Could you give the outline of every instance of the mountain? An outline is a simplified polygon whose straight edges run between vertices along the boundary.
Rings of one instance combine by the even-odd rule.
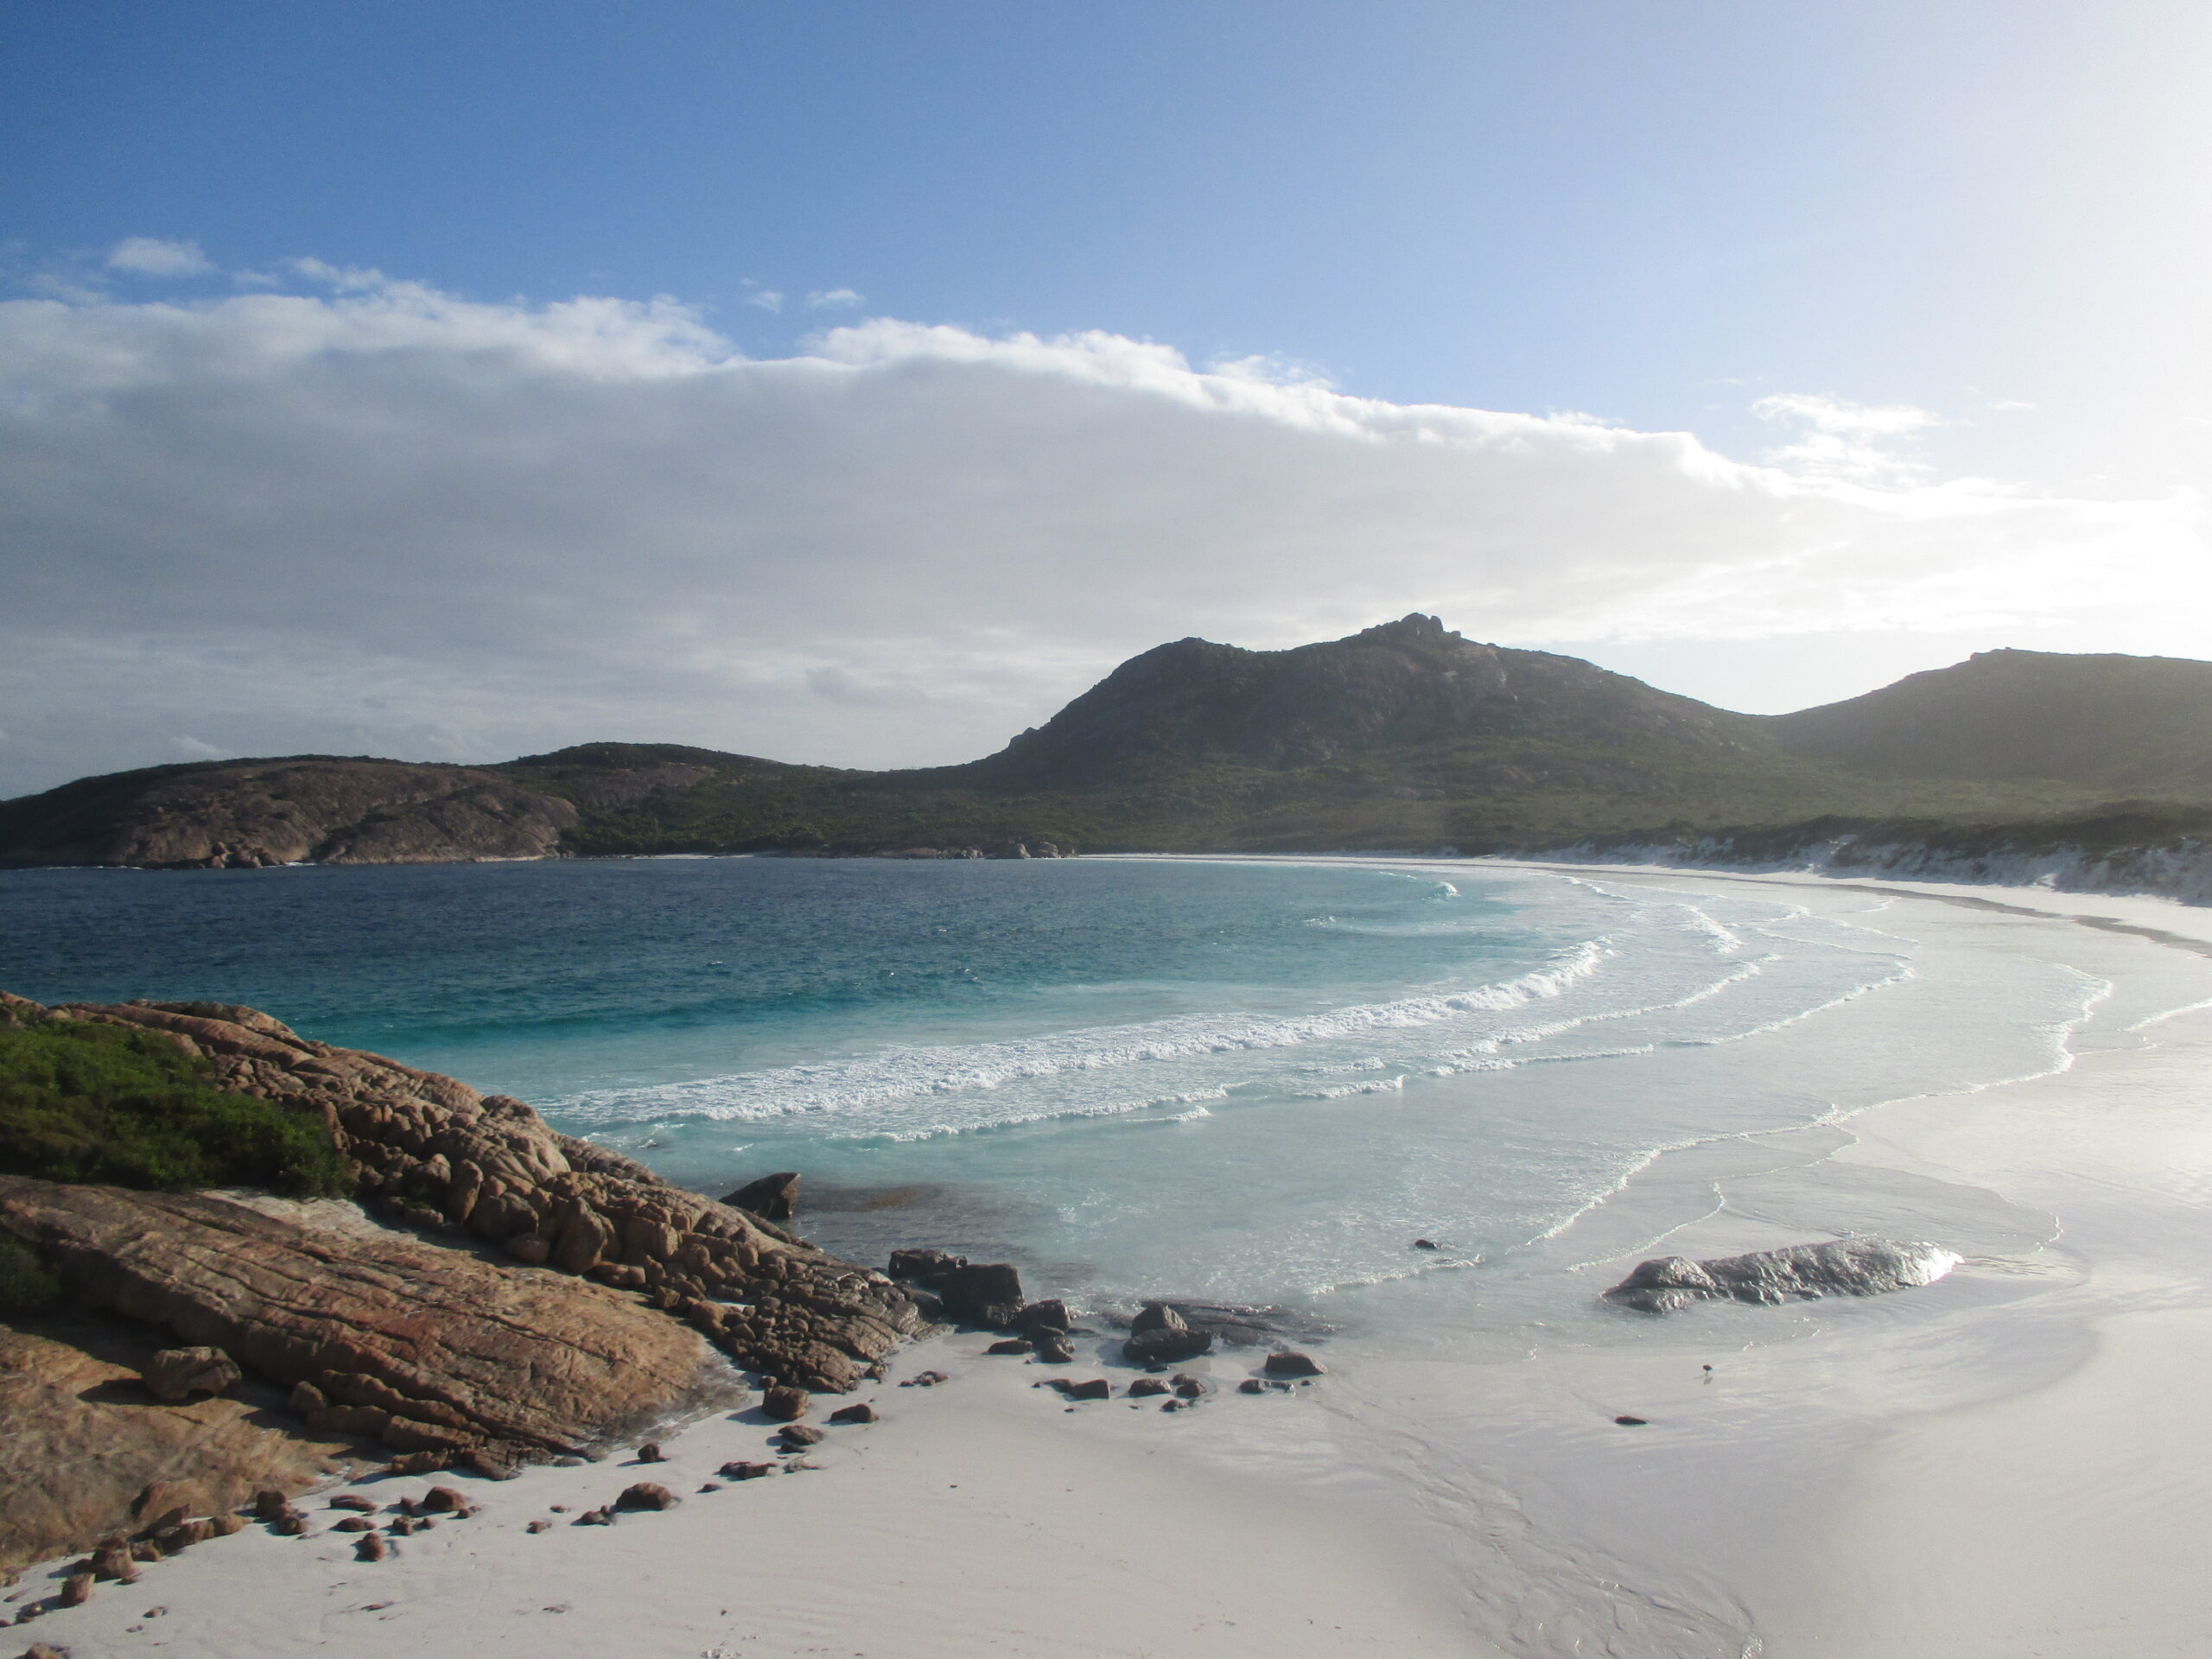
[[[1981,652],[1955,666],[1919,673],[1865,696],[1770,719],[1768,728],[1785,747],[1801,757],[1880,778],[2013,780],[2050,779],[2097,790],[2212,795],[2212,663],[2178,658],[2064,654],[2007,649]]]
[[[1191,638],[1162,645],[1129,660],[1041,727],[1021,734],[1000,754],[969,768],[976,776],[1007,781],[1085,783],[1119,778],[1142,767],[1222,761],[1279,770],[1352,761],[1378,750],[1488,741],[1566,741],[1632,749],[1657,746],[1717,756],[1772,753],[1758,721],[1661,691],[1573,658],[1473,643],[1445,628],[1440,619],[1418,613],[1338,640],[1275,652],[1250,651]]]
[[[1419,613],[1337,640],[1268,652],[1185,639],[1141,654],[999,753],[958,766],[878,772],[809,766],[677,745],[596,743],[478,767],[321,755],[171,766],[90,779],[0,804],[0,863],[237,868],[292,862],[391,862],[674,852],[1007,852],[1045,841],[1087,850],[1301,850],[1454,847],[1470,852],[1561,845],[1592,836],[1683,836],[1854,814],[1990,822],[2084,810],[2161,763],[2211,799],[2196,705],[2174,689],[2212,684],[2212,664],[2002,652],[1847,702],[1774,719],[1729,713],[1565,656],[1478,644]],[[2038,754],[2030,735],[2038,721],[2068,740]]]

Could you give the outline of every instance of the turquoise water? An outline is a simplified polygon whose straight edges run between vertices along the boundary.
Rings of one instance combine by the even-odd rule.
[[[938,1243],[1022,1260],[1037,1287],[1097,1301],[1161,1292],[1320,1302],[1357,1322],[1361,1287],[1454,1272],[1506,1302],[1515,1266],[1668,1150],[1817,1122],[1863,1104],[2049,1070],[2101,992],[2088,975],[2018,952],[1934,951],[1884,926],[1877,902],[1811,909],[1774,890],[1663,886],[1465,866],[1095,860],[1026,863],[677,859],[502,865],[173,873],[51,870],[0,873],[0,986],[45,1001],[200,998],[250,1002],[328,1042],[367,1047],[531,1101],[555,1122],[715,1192],[775,1168],[805,1173],[811,1236],[869,1258],[896,1243]]]

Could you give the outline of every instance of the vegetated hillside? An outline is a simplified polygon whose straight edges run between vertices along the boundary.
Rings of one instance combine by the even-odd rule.
[[[182,764],[84,779],[38,795],[0,804],[0,863],[180,868],[256,868],[287,863],[395,863],[544,858],[575,850],[563,841],[585,824],[617,819],[643,798],[724,779],[768,792],[782,775],[843,776],[829,769],[784,767],[759,759],[676,746],[595,744],[486,767],[401,762],[367,757],[305,756]]]
[[[1657,863],[1754,870],[1813,869],[1832,874],[1903,876],[1928,880],[2048,887],[2064,891],[2153,893],[2196,904],[2212,903],[2212,805],[2128,799],[2078,811],[2015,821],[1830,816],[1794,823],[1689,830],[1625,831],[1587,836],[1554,855],[1583,861]]]
[[[151,768],[78,780],[40,795],[0,804],[0,862],[175,868],[249,868],[290,862],[397,862],[543,857],[556,851],[562,834],[580,821],[571,803],[519,788],[491,770],[357,758],[302,756],[277,760],[207,762]]]
[[[1847,712],[1891,694],[1777,720],[1732,714],[1567,657],[1475,644],[1418,614],[1332,642],[1265,652],[1186,639],[1141,654],[1000,753],[963,766],[878,773],[801,766],[677,745],[594,743],[481,767],[315,756],[152,768],[81,781],[0,805],[0,862],[238,868],[295,861],[387,862],[684,852],[859,853],[933,848],[1003,852],[1042,840],[1079,850],[1503,849],[1559,845],[1593,833],[1692,833],[1729,825],[1785,825],[1834,813],[2012,820],[2087,807],[2106,794],[2063,770],[1996,765],[1973,742],[1973,766],[1931,772],[1890,764],[1897,743],[1857,742]],[[1935,692],[1914,691],[1942,715],[1948,679],[1934,675]]]
[[[1023,733],[999,754],[958,770],[995,783],[1063,785],[1122,782],[1135,773],[1210,762],[1287,770],[1350,763],[1375,752],[1525,742],[1734,758],[1776,753],[1759,721],[1664,692],[1573,658],[1470,642],[1432,616],[1415,614],[1338,640],[1263,652],[1185,638],[1132,658],[1039,728]]]
[[[2097,790],[2199,797],[2212,793],[2212,663],[2177,658],[1998,650],[1976,654],[1963,664],[1917,674],[1858,698],[1772,718],[1766,723],[1782,745],[1800,756],[1877,777],[2008,780],[2049,779]]]

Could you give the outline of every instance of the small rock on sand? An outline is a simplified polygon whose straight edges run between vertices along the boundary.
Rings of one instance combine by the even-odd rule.
[[[994,1341],[983,1350],[987,1356],[1004,1356],[1027,1355],[1033,1351],[1031,1339],[1025,1338],[1013,1338]],[[918,1378],[912,1380],[918,1382]]]
[[[669,1488],[658,1483],[640,1482],[626,1488],[617,1499],[615,1508],[625,1510],[665,1510],[674,1507],[681,1501]]]
[[[871,1403],[861,1402],[838,1409],[832,1413],[827,1421],[833,1425],[857,1425],[872,1424],[880,1421],[880,1414]]]
[[[766,1389],[762,1400],[762,1411],[772,1420],[780,1421],[795,1421],[806,1414],[811,1398],[806,1390],[791,1385],[778,1385]]]
[[[794,1423],[787,1426],[779,1432],[779,1439],[785,1450],[819,1444],[825,1437],[824,1431],[819,1427],[809,1425]]]
[[[1101,1377],[1069,1384],[1064,1391],[1065,1397],[1071,1400],[1100,1400],[1111,1398],[1111,1384],[1107,1379]]]
[[[239,1368],[221,1349],[204,1346],[162,1350],[156,1353],[143,1373],[144,1384],[157,1398],[172,1404],[185,1402],[194,1393],[220,1394],[242,1380]]]
[[[366,1562],[378,1562],[386,1560],[390,1553],[390,1547],[384,1536],[370,1531],[358,1540],[355,1548],[356,1560]]]
[[[1128,1395],[1131,1397],[1141,1397],[1164,1395],[1169,1393],[1169,1385],[1155,1377],[1146,1376],[1135,1379],[1128,1385]]]
[[[636,1459],[640,1463],[657,1463],[665,1460],[662,1446],[657,1442],[646,1442],[637,1448]]]
[[[1276,1377],[1307,1377],[1324,1375],[1324,1368],[1308,1356],[1294,1351],[1282,1351],[1268,1355],[1263,1363],[1262,1370],[1268,1376]]]
[[[717,1472],[723,1479],[741,1481],[760,1478],[775,1472],[775,1465],[770,1463],[749,1461],[731,1461],[724,1464]]]

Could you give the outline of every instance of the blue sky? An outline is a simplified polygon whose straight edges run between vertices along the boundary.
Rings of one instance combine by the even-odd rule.
[[[2197,4],[173,4],[8,0],[0,20],[0,255],[12,296],[73,315],[22,314],[22,327],[82,329],[278,290],[353,304],[376,287],[302,272],[355,270],[518,314],[582,295],[686,306],[728,356],[804,358],[826,329],[883,317],[990,339],[1098,332],[1369,399],[1545,416],[1574,411],[1639,433],[1689,432],[1733,461],[1820,469],[1807,437],[1881,448],[1891,487],[1979,476],[2016,492],[2088,502],[2169,503],[2203,485],[2212,430],[2212,338],[2201,302],[2211,239],[2212,12]],[[1826,627],[1819,604],[1696,632],[1524,617],[1513,642],[1555,644],[1734,706],[1783,708],[1853,691],[1986,643],[2212,653],[2158,604],[2132,620],[2090,605],[1929,607],[1923,595]],[[1073,686],[1093,664],[1074,639],[1055,639],[1024,689],[951,723],[964,736]],[[1193,602],[1187,627],[1268,645],[1297,621]],[[1421,575],[1386,607],[1479,602]],[[65,500],[42,506],[35,534],[70,538]],[[944,759],[916,736],[869,757]],[[416,746],[493,741],[498,721]],[[37,773],[71,767],[57,727]],[[1097,641],[1099,662],[1144,639]]]

